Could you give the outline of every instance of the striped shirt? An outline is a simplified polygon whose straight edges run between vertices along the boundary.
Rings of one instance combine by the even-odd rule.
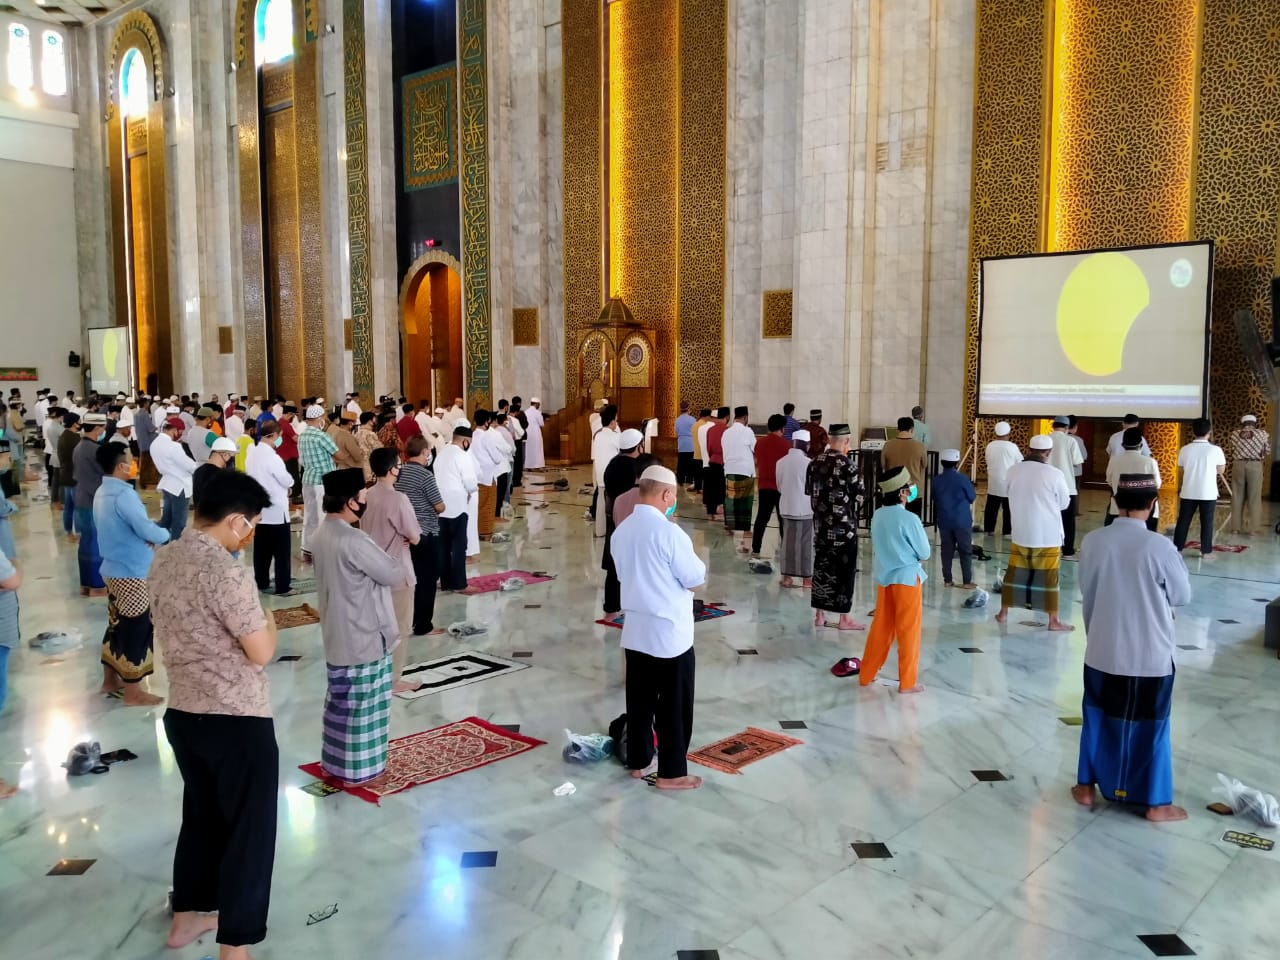
[[[323,429],[309,428],[297,437],[299,460],[302,467],[302,484],[307,485],[321,485],[325,475],[335,469],[334,456],[338,449],[337,444]]]
[[[0,646],[13,648],[19,646],[19,611],[17,590],[0,590]],[[13,576],[17,570],[7,557],[0,553],[0,580],[5,580]]]
[[[439,531],[438,517],[435,506],[443,502],[433,473],[421,464],[414,462],[408,462],[401,465],[399,476],[394,485],[396,490],[405,494],[412,506],[423,534],[427,536],[438,535]]]
[[[1230,442],[1233,460],[1238,461],[1259,461],[1268,459],[1270,454],[1270,444],[1268,435],[1264,431],[1255,428],[1250,436],[1245,436],[1241,430],[1233,431],[1230,436]]]

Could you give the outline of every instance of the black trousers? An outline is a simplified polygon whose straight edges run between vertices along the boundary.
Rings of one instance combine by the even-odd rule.
[[[1158,532],[1159,523],[1158,518],[1153,515],[1148,517],[1145,523],[1147,529],[1152,532]],[[1107,512],[1104,521],[1104,526],[1110,526],[1117,517]]]
[[[972,534],[971,527],[956,528],[940,527],[942,573],[946,584],[952,583],[952,565],[955,554],[959,552],[961,569],[964,584],[973,583],[972,560]]]
[[[261,942],[266,935],[277,826],[277,798],[279,782],[279,755],[272,718],[190,713],[169,708],[164,714],[164,727],[184,784],[182,821],[174,857],[172,901],[174,912],[219,912],[217,943],[241,947]]]
[[[701,493],[703,488],[703,480],[704,468],[701,460],[695,457],[692,461],[690,468],[693,487],[693,492],[697,493]]]
[[[679,452],[677,466],[677,482],[682,485],[694,482],[694,454],[690,451],[688,452]]]
[[[627,757],[630,769],[644,769],[651,762],[654,748],[650,731],[651,722],[658,741],[658,777],[664,779],[680,778],[687,774],[687,755],[691,739],[695,683],[695,655],[692,647],[675,658],[660,658],[629,649],[625,650],[626,668]]]
[[[994,533],[998,514],[1003,513],[1002,534],[1007,537],[1011,535],[1011,518],[1008,498],[987,493],[985,501],[983,530],[988,534]]]
[[[272,563],[275,569],[275,593],[280,594],[288,593],[291,585],[291,529],[289,524],[268,524],[259,522],[255,532],[253,551],[253,565],[258,588],[264,591],[270,589]]]
[[[46,453],[45,458],[47,480],[50,496],[50,501],[54,503],[59,503],[61,499],[60,469],[51,465],[50,460],[50,455]]]
[[[410,553],[416,580],[414,595],[412,630],[414,635],[424,635],[434,629],[433,621],[434,607],[440,573],[440,536],[433,534],[423,534],[418,543],[410,546]],[[464,576],[465,572],[465,559],[464,555]]]
[[[725,503],[726,493],[726,480],[723,464],[710,463],[703,469],[703,502],[709,519],[714,519]]]
[[[506,501],[507,486],[510,479],[510,472],[499,475],[496,480],[496,488],[495,517],[500,518],[502,515],[502,509]]]
[[[606,573],[604,589],[603,611],[607,617],[621,611],[621,587],[611,553],[611,546],[612,538],[615,528],[611,519],[607,519],[601,566]]]
[[[301,490],[301,470],[299,458],[285,460],[285,465],[288,472],[293,480],[293,483],[290,494],[291,501],[296,504],[301,502],[302,493]]]
[[[760,553],[764,534],[771,519],[780,506],[780,491],[776,489],[770,489],[758,488],[757,493],[757,512],[754,524],[752,543],[752,551],[756,554]]]
[[[1174,545],[1181,552],[1187,541],[1192,519],[1198,510],[1200,518],[1200,548],[1202,555],[1211,555],[1213,550],[1214,519],[1217,500],[1195,500],[1179,499],[1179,510],[1174,537]]]
[[[440,528],[440,587],[446,590],[462,590],[467,588],[466,565],[466,554],[468,514],[464,512],[457,517],[447,518],[443,516],[438,517]]]
[[[523,474],[525,454],[525,440],[522,439],[515,442],[515,452],[511,477],[511,485],[512,489],[523,487]]]
[[[1071,495],[1068,507],[1061,511],[1064,534],[1062,553],[1064,557],[1075,556],[1076,516],[1078,509],[1078,495]]]

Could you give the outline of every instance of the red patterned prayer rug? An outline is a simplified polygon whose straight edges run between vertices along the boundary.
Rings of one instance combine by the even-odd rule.
[[[478,594],[499,591],[502,582],[510,578],[520,578],[527,586],[547,582],[555,578],[540,571],[534,573],[518,570],[512,570],[477,576],[468,576],[467,594]]]
[[[1215,544],[1214,548],[1214,552],[1220,552],[1238,554],[1243,552],[1248,549],[1248,546],[1243,544]],[[1201,546],[1200,541],[1188,541],[1185,545],[1184,549],[1189,550],[1200,550]]]
[[[443,726],[390,741],[387,774],[377,787],[359,786],[349,787],[324,772],[319,762],[302,765],[298,768],[322,781],[377,805],[381,798],[427,783],[448,777],[523,753],[546,742],[496,726],[475,716]]]
[[[695,624],[705,621],[732,615],[735,611],[711,604],[706,604],[701,612],[695,614]],[[601,625],[622,629],[625,621],[625,614],[619,613],[596,621],[594,622]]]
[[[802,740],[779,733],[753,727],[698,749],[688,754],[688,759],[695,762],[726,773],[740,774],[742,767],[796,745],[804,744]]]
[[[285,629],[319,623],[320,619],[317,609],[305,603],[298,606],[274,609],[273,613],[277,629]]]

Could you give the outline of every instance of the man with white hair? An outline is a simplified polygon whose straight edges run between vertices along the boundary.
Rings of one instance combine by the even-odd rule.
[[[987,491],[984,510],[984,533],[994,534],[998,514],[1003,512],[1002,535],[1008,537],[1011,531],[1011,522],[1008,495],[1008,471],[1023,459],[1022,453],[1017,445],[1008,440],[1012,428],[1006,421],[999,421],[994,428],[996,438],[986,446],[985,453],[987,472]]]
[[[529,470],[541,470],[545,468],[545,460],[544,443],[542,431],[545,421],[541,408],[541,399],[533,396],[530,401],[530,406],[526,413],[528,423],[525,453],[525,468]]]
[[[789,588],[799,586],[808,589],[812,587],[813,563],[813,512],[810,498],[806,492],[807,471],[810,463],[807,448],[810,438],[809,432],[801,428],[793,431],[791,439],[792,448],[776,465],[777,484],[780,497],[779,505],[782,533],[782,539],[780,563],[783,587]]]
[[[612,533],[613,557],[622,587],[623,631],[621,643],[626,661],[627,764],[634,778],[642,778],[650,772],[656,732],[658,753],[655,785],[660,789],[693,789],[702,785],[702,778],[688,775],[687,756],[692,731],[695,674],[693,592],[705,582],[706,566],[694,551],[690,537],[671,520],[679,495],[674,472],[656,464],[640,474],[639,501],[633,513]]]
[[[1261,515],[1263,464],[1271,458],[1270,440],[1266,432],[1257,428],[1257,417],[1250,412],[1241,417],[1240,428],[1232,432],[1229,438],[1232,457],[1232,500],[1231,529],[1240,535],[1253,536],[1257,531]]]
[[[1062,554],[1064,512],[1071,506],[1071,496],[1063,471],[1048,462],[1056,441],[1049,435],[1037,435],[1030,439],[1030,450],[1025,460],[1011,468],[1008,475],[1009,504],[1012,516],[1012,529],[1009,562],[1003,580],[1001,608],[995,619],[1004,624],[1019,588],[1025,588],[1025,602],[1028,607],[1040,606],[1049,616],[1048,630],[1056,632],[1071,632],[1074,627],[1059,620],[1059,577]]]
[[[302,470],[303,524],[301,539],[301,554],[304,562],[311,563],[310,540],[318,530],[323,519],[324,476],[336,468],[335,457],[338,452],[337,442],[325,431],[326,415],[323,406],[317,403],[309,406],[305,411],[305,421],[308,428],[296,437]]]

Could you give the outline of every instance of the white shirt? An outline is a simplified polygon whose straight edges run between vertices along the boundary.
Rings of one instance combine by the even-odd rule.
[[[1217,468],[1226,464],[1225,454],[1221,448],[1209,442],[1207,438],[1195,440],[1179,449],[1178,465],[1183,471],[1182,485],[1179,495],[1183,500],[1217,500],[1219,495],[1217,481]]]
[[[154,465],[161,476],[158,489],[171,495],[190,497],[192,492],[192,475],[197,467],[196,462],[189,457],[178,442],[172,439],[168,434],[161,432],[155,437],[150,449],[150,455]]]
[[[782,517],[789,519],[804,519],[813,517],[811,497],[805,492],[808,465],[811,463],[806,453],[793,447],[776,465],[776,476],[780,498],[779,511]]]
[[[236,440],[245,433],[245,425],[243,420],[238,415],[233,415],[225,418],[225,434],[228,439]]]
[[[245,458],[245,473],[259,482],[270,496],[270,505],[262,511],[260,522],[264,524],[282,525],[288,523],[289,497],[292,485],[292,479],[282,459],[269,442],[259,442],[250,447]]]
[[[1080,448],[1074,437],[1061,430],[1055,430],[1050,435],[1053,443],[1053,447],[1049,455],[1049,464],[1062,472],[1066,481],[1069,494],[1074,495],[1078,493],[1075,477],[1075,467],[1084,463]]]
[[[593,437],[602,429],[602,418],[599,411],[593,411],[589,417],[589,431]]]
[[[755,467],[754,452],[756,444],[756,435],[747,425],[735,421],[725,431],[722,438],[725,474],[755,477]]]
[[[491,428],[483,428],[474,430],[470,451],[474,462],[478,484],[489,487],[494,484],[504,465],[504,459],[500,452],[500,448]]]
[[[282,403],[277,403],[272,406],[272,414],[278,421],[283,415],[284,409]]]
[[[1008,491],[1012,541],[1020,546],[1033,548],[1062,547],[1064,535],[1061,512],[1070,505],[1070,493],[1061,470],[1037,460],[1023,460],[1008,471]]]
[[[45,449],[50,458],[50,464],[55,467],[60,465],[57,449],[57,442],[65,428],[63,422],[59,419],[46,419],[42,427],[42,433],[45,440]]]
[[[464,411],[459,407],[455,405],[448,410],[444,415],[444,422],[450,429],[450,434],[457,420],[464,418]]]
[[[397,406],[395,409],[395,422],[397,423],[401,421],[406,415],[405,410],[404,412],[403,407]]]
[[[348,412],[354,413],[358,421],[358,419],[363,411],[357,401],[354,398],[347,401],[345,408]],[[398,415],[397,420],[401,416],[403,416],[403,411],[397,410]]]
[[[709,421],[697,428],[697,435],[699,447],[702,453],[702,462],[704,467],[710,464],[710,455],[707,442],[707,434],[714,421]]]
[[[469,453],[454,443],[448,443],[436,456],[434,463],[434,472],[437,485],[446,509],[441,516],[448,518],[459,517],[467,511],[468,502],[478,489],[478,480],[473,460]]]
[[[515,453],[515,444],[509,432],[502,426],[491,428],[486,432],[494,450],[501,459],[496,471],[496,476],[501,476],[510,472],[513,465]]]
[[[34,415],[36,422],[42,424],[46,421],[49,402],[47,398],[40,398],[34,405]]]
[[[151,414],[158,433],[168,415],[164,404],[158,404]]]
[[[1088,458],[1088,452],[1084,439],[1077,434],[1071,434],[1079,449],[1081,456],[1081,463],[1073,467],[1073,476],[1078,478],[1082,476],[1083,464]]]
[[[1019,447],[1011,441],[999,439],[988,444],[985,451],[987,470],[987,491],[990,496],[1008,497],[1008,472],[1016,464],[1022,462],[1023,456]]]
[[[611,426],[601,428],[593,435],[592,446],[592,457],[597,483],[601,483],[604,469],[608,464],[620,451],[620,433]]]
[[[1123,429],[1111,435],[1106,448],[1108,456],[1114,458],[1124,452],[1123,441],[1124,430]],[[1147,441],[1144,435],[1142,441],[1140,452],[1146,456],[1150,456],[1150,449]]]
[[[1162,482],[1158,464],[1152,457],[1144,455],[1136,450],[1132,451],[1122,450],[1119,454],[1110,458],[1106,472],[1106,479],[1113,493],[1117,490],[1120,476],[1137,474],[1154,476],[1158,488]],[[1119,511],[1113,495],[1108,508],[1108,513],[1114,516],[1118,515]],[[1153,504],[1153,516],[1159,517],[1159,498]]]
[[[690,536],[653,507],[642,502],[612,534],[611,553],[621,585],[621,600],[625,618],[621,643],[623,648],[666,659],[678,657],[692,647],[694,634],[692,590],[706,581],[706,566],[694,551]]]
[[[430,441],[434,440],[433,434],[438,432],[438,428],[435,427],[432,416],[425,411],[420,411],[415,414],[414,419],[424,437]]]

